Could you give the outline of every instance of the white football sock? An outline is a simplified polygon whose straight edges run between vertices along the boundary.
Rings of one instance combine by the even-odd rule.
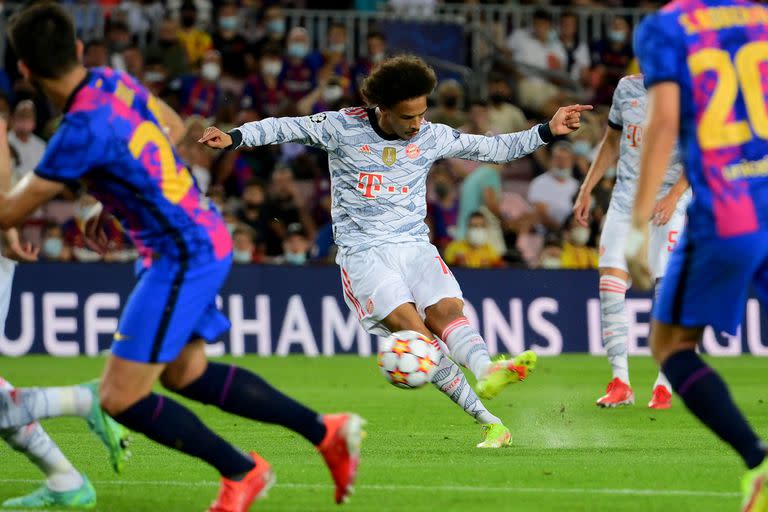
[[[444,353],[432,379],[433,385],[446,395],[479,423],[483,424],[502,423],[500,419],[488,411],[467,381],[463,373],[459,367],[448,355]]]
[[[667,379],[664,374],[660,371],[654,384],[654,389],[658,386],[663,386],[672,394],[672,390],[670,382]]]
[[[459,363],[470,369],[477,379],[483,378],[491,362],[486,344],[479,332],[473,327],[469,323],[466,317],[461,317],[448,325],[443,332],[440,338],[448,347],[453,358]]]
[[[618,378],[627,384],[630,384],[628,369],[627,339],[628,329],[628,320],[625,305],[625,300],[627,284],[623,279],[609,275],[600,276],[599,285],[599,292],[601,311],[602,333],[602,339],[612,370],[614,378]]]
[[[16,429],[0,430],[0,435],[13,449],[22,453],[47,476],[47,485],[51,490],[59,492],[71,491],[77,489],[83,485],[84,481],[82,476],[64,455],[56,444],[48,435],[39,424],[35,422]],[[7,391],[14,389],[8,382],[0,379],[0,390]]]
[[[0,390],[0,429],[16,429],[41,419],[65,416],[75,416],[86,417],[91,409],[93,398],[92,392],[89,388],[78,386],[68,387],[28,388],[21,388],[13,390]]]

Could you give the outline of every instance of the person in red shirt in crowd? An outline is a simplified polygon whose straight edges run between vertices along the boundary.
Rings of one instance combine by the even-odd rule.
[[[243,111],[254,111],[259,118],[275,117],[287,101],[286,94],[282,83],[279,78],[283,69],[282,50],[279,46],[266,44],[263,48],[259,61],[258,72],[251,74],[247,79],[242,94],[240,106]]]
[[[312,66],[308,58],[310,45],[308,32],[302,27],[294,27],[287,36],[286,53],[282,72],[279,78],[283,85],[288,99],[292,102],[297,102],[316,88],[316,70]]]

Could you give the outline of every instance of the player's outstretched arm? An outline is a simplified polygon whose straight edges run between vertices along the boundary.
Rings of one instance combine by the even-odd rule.
[[[573,105],[566,107],[561,107],[550,121],[521,132],[491,136],[463,134],[444,125],[438,124],[432,126],[436,136],[436,146],[440,151],[439,158],[458,158],[493,163],[505,163],[529,154],[550,141],[556,136],[568,134],[580,127],[581,112],[592,109],[592,105]]]
[[[603,177],[606,171],[611,165],[615,165],[618,159],[620,147],[620,139],[621,131],[609,126],[606,130],[602,139],[599,145],[597,154],[591,165],[585,178],[584,182],[581,186],[573,207],[574,214],[578,222],[583,226],[587,226],[591,204],[591,194],[594,188]]]
[[[344,115],[338,112],[323,112],[311,116],[297,117],[268,118],[263,120],[247,123],[226,133],[214,127],[207,128],[199,142],[216,149],[238,148],[243,146],[251,147],[292,142],[308,145],[324,149],[334,149],[337,143],[339,127],[338,116]]]
[[[658,83],[649,89],[649,106],[641,153],[640,171],[632,219],[632,224],[628,238],[626,252],[628,267],[634,283],[642,289],[650,289],[654,284],[647,261],[647,255],[648,225],[656,203],[655,199],[666,173],[679,130],[680,90],[678,83],[667,81]]]

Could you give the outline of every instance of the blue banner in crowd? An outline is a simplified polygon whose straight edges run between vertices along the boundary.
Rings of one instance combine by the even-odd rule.
[[[315,356],[349,353],[367,356],[376,351],[378,339],[363,331],[343,300],[338,268],[331,267],[235,266],[220,296],[220,306],[231,319],[232,327],[229,333],[208,348],[211,355],[235,354],[283,355],[299,353]],[[531,347],[544,356],[572,352],[601,354],[599,302],[597,296],[597,274],[591,271],[525,270],[489,270],[477,271],[458,269],[454,271],[465,293],[467,317],[480,329],[492,352],[518,352]],[[132,266],[113,264],[34,264],[17,267],[5,336],[0,338],[0,354],[14,357],[36,352],[60,356],[95,355],[109,348],[120,312],[134,283]],[[742,328],[737,336],[729,337],[706,331],[703,351],[716,355],[768,355],[767,322],[756,300],[750,298]],[[627,304],[629,320],[629,349],[631,354],[648,354],[647,339],[651,298],[646,295],[630,295]]]

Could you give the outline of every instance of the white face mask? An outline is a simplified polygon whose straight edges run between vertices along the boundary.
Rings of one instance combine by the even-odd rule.
[[[262,74],[269,77],[277,77],[282,70],[282,62],[275,60],[271,60],[262,62],[261,68]]]
[[[215,81],[219,78],[221,71],[219,64],[212,62],[204,62],[201,67],[201,76],[205,79],[212,82]]]
[[[550,171],[553,176],[558,179],[564,179],[570,176],[571,174],[571,169],[559,168],[554,168],[550,169]]]
[[[560,258],[553,256],[546,256],[541,259],[540,264],[540,268],[551,269],[557,269],[562,267],[561,263]]]
[[[323,99],[325,103],[329,104],[335,102],[343,96],[343,90],[341,86],[337,85],[329,85],[324,88],[323,93]]]
[[[607,179],[612,179],[616,177],[617,170],[615,166],[612,166],[607,169],[604,175]]]
[[[579,246],[583,246],[586,245],[589,239],[591,234],[590,229],[582,226],[577,226],[572,228],[570,232],[572,244]]]
[[[467,241],[473,246],[478,247],[486,244],[488,239],[487,229],[483,228],[474,227],[467,230]]]

